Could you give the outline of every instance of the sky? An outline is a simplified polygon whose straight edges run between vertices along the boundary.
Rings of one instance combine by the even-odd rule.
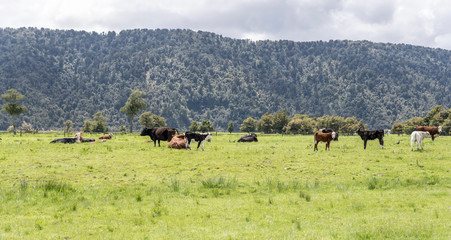
[[[332,40],[366,40],[385,43],[402,43],[451,50],[451,0],[445,0],[126,0],[0,0],[0,28],[8,28],[31,27],[57,29],[69,29],[102,32],[141,28],[150,29],[187,29],[211,32],[227,37],[242,39],[261,40],[325,41]]]

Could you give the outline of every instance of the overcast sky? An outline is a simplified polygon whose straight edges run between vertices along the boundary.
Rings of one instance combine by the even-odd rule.
[[[58,29],[70,29],[103,32],[140,28],[155,29],[159,28],[199,30],[213,32],[227,37],[257,40],[277,40],[281,39],[298,41],[337,40],[369,40],[375,42],[403,43],[451,50],[451,0],[445,0],[125,0],[0,0],[0,28],[32,27]]]

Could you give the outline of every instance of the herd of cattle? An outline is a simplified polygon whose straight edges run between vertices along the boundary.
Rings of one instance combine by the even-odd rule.
[[[183,134],[178,134],[178,130],[176,128],[167,127],[145,128],[141,131],[141,136],[149,136],[155,147],[157,142],[160,147],[160,141],[169,141],[168,147],[176,149],[187,149],[191,150],[191,142],[198,142],[197,149],[198,150],[200,146],[203,151],[204,149],[204,143],[212,139],[211,133],[197,133],[188,131]],[[411,137],[411,150],[413,151],[414,144],[417,143],[417,151],[420,145],[423,150],[423,142],[424,138],[432,138],[432,142],[442,131],[442,126],[435,127],[417,126],[415,131],[412,132]],[[326,150],[330,150],[330,143],[333,141],[338,141],[339,133],[331,129],[321,129],[314,133],[314,151],[318,151],[318,143],[322,142],[326,142]],[[384,144],[384,130],[361,131],[359,128],[354,135],[359,135],[364,143],[364,149],[366,149],[367,141],[378,139],[380,144],[380,148],[383,148]],[[50,142],[53,143],[76,143],[87,142],[94,143],[96,139],[85,139],[79,131],[73,138],[59,138]],[[254,133],[241,137],[237,142],[258,142],[257,135]],[[101,142],[107,139],[112,139],[113,134],[100,136]]]

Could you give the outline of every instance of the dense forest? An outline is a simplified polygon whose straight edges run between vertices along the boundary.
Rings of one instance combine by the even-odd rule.
[[[218,130],[225,130],[230,121],[240,124],[248,117],[259,119],[264,113],[275,113],[284,109],[291,116],[302,114],[312,117],[328,116],[355,117],[372,128],[390,128],[395,122],[402,122],[415,116],[424,116],[436,105],[451,107],[451,51],[400,44],[375,43],[367,41],[325,41],[309,42],[279,41],[256,41],[233,39],[209,32],[159,29],[155,30],[140,29],[103,33],[81,31],[28,28],[0,28],[0,94],[12,88],[17,90],[26,97],[22,103],[28,107],[28,112],[18,118],[40,129],[61,129],[65,120],[71,120],[77,128],[99,111],[105,116],[111,130],[117,130],[122,125],[127,125],[127,117],[118,110],[123,107],[132,91],[137,89],[146,92],[147,110],[165,118],[167,125],[186,130],[192,121],[210,120]],[[5,131],[11,123],[10,116],[4,112],[0,112],[0,129]]]

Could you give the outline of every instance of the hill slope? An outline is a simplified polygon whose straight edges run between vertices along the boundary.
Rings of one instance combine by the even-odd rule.
[[[0,93],[13,87],[27,97],[24,103],[29,109],[29,114],[20,117],[36,127],[44,128],[61,127],[64,120],[71,120],[79,127],[96,112],[101,111],[108,119],[109,126],[116,130],[122,124],[126,125],[126,117],[118,111],[125,103],[131,91],[137,89],[145,91],[149,111],[165,117],[168,125],[183,129],[195,120],[210,119],[217,128],[225,129],[229,120],[239,124],[247,117],[259,118],[266,112],[273,113],[285,108],[290,115],[298,113],[311,116],[336,115],[345,117],[354,116],[363,120],[372,128],[388,128],[394,123],[416,116],[423,116],[436,105],[451,106],[451,51],[404,45],[374,43],[366,41],[295,42],[291,41],[252,41],[227,38],[211,33],[186,30],[146,30],[140,29],[100,34],[96,33],[29,28],[13,29],[0,29]],[[10,124],[9,116],[2,112],[0,116],[0,129],[6,129]]]

